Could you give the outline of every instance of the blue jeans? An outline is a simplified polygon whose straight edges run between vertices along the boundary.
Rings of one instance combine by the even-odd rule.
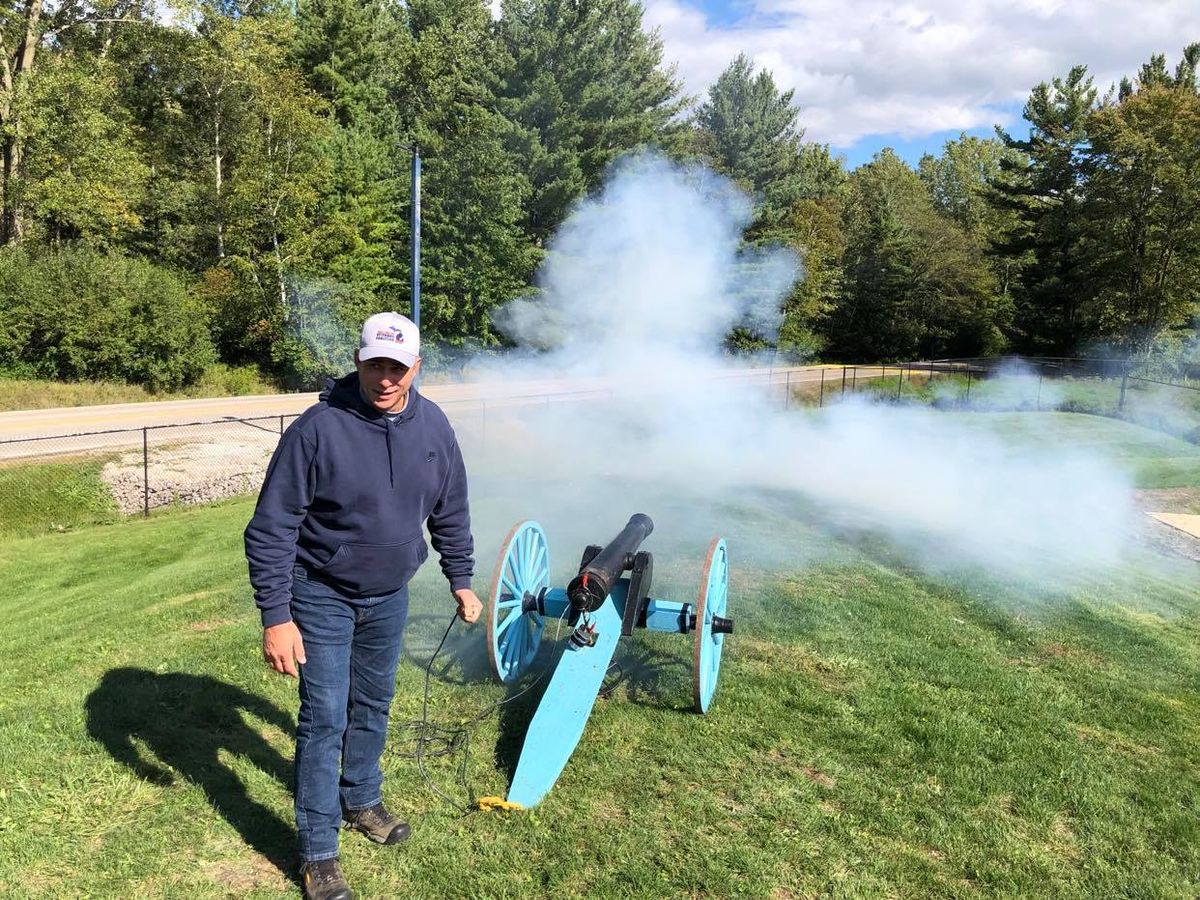
[[[295,756],[295,811],[301,860],[310,862],[337,857],[342,810],[361,810],[381,803],[382,770],[380,766],[408,606],[408,586],[385,596],[349,600],[327,585],[308,578],[299,566],[294,574],[291,611],[304,643],[306,662],[300,668],[299,688],[300,700]]]

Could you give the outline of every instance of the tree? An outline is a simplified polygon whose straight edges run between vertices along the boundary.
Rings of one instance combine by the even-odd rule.
[[[722,73],[709,89],[708,98],[698,109],[694,121],[702,136],[698,142],[717,170],[729,175],[752,191],[762,192],[769,185],[783,178],[793,169],[803,132],[797,125],[798,111],[792,105],[793,91],[779,92],[770,71],[764,69],[755,76],[752,61],[741,53]]]
[[[1003,176],[1003,164],[1019,168],[1026,162],[1021,154],[997,139],[983,139],[963,134],[958,139],[945,142],[941,157],[925,154],[919,162],[918,172],[930,191],[937,209],[960,226],[988,256],[1002,299],[1008,303],[1027,256],[1014,256],[1004,251],[1005,238],[1019,225],[1013,211],[994,202],[994,184]]]
[[[24,164],[19,188],[13,188],[13,210],[24,234],[32,222],[40,233],[56,244],[78,238],[102,245],[118,243],[141,227],[139,207],[143,199],[148,170],[141,158],[126,110],[116,102],[116,85],[109,66],[102,60],[61,56],[44,63],[36,74],[26,80],[13,108],[20,112]]]
[[[1006,148],[1017,153],[1000,161],[1001,176],[994,180],[993,202],[1011,217],[1007,232],[998,245],[1009,258],[1027,260],[1014,287],[1014,336],[1018,349],[1034,353],[1066,355],[1088,337],[1082,318],[1078,245],[1081,238],[1082,167],[1088,117],[1095,106],[1097,94],[1085,66],[1075,66],[1066,77],[1037,84],[1025,106],[1023,115],[1032,127],[1028,140],[1017,140],[1001,130],[997,131]]]
[[[402,22],[397,19],[398,10],[378,0],[303,0],[296,7],[296,38],[292,53],[297,68],[305,74],[311,87],[328,102],[336,123],[343,128],[365,125],[377,118],[387,119],[387,89],[384,58],[392,41],[401,39]]]
[[[292,35],[290,20],[276,15],[228,17],[209,14],[199,22],[198,39],[189,46],[187,77],[182,89],[189,141],[186,151],[194,193],[188,215],[195,234],[195,264],[199,268],[217,266],[226,269],[231,277],[209,279],[205,294],[213,304],[214,332],[223,360],[287,367],[274,348],[285,336],[297,278],[306,272],[312,252],[314,210],[328,180],[328,167],[320,150],[328,134],[322,100],[310,91],[287,57]]]
[[[479,0],[413,0],[407,23],[410,39],[395,48],[396,71],[392,90],[405,143],[418,145],[425,161],[422,202],[422,326],[430,356],[437,352],[438,341],[460,347],[466,340],[489,344],[497,340],[491,330],[491,309],[521,293],[529,282],[538,255],[521,227],[531,184],[508,149],[518,140],[518,129],[501,112],[496,73],[505,70],[504,50],[494,35],[489,9]]]
[[[823,164],[830,159],[826,148],[823,161],[817,154],[802,159],[802,130],[798,124],[798,109],[792,105],[793,91],[779,92],[770,71],[764,70],[755,75],[751,61],[744,55],[739,55],[710,87],[708,98],[697,110],[693,121],[697,130],[696,147],[716,170],[728,175],[755,197],[758,209],[758,229],[778,224],[797,200],[822,194],[821,183],[832,174]]]
[[[835,302],[841,283],[840,258],[843,247],[836,197],[846,178],[840,160],[833,158],[827,146],[803,143],[792,91],[780,92],[767,69],[755,74],[750,59],[740,54],[717,79],[693,118],[694,148],[714,169],[725,174],[755,199],[755,216],[744,236],[747,242],[760,246],[785,245],[794,250],[803,262],[803,272],[781,304],[782,319],[777,348],[801,357],[815,353],[822,344],[815,331]]]
[[[685,106],[673,68],[662,68],[663,44],[657,32],[647,33],[642,29],[642,6],[634,0],[504,0],[498,29],[512,66],[504,71],[501,90],[505,114],[523,130],[513,146],[523,171],[528,173],[533,186],[524,226],[536,242],[544,243],[566,216],[571,205],[580,195],[597,187],[610,164],[621,154],[647,145],[678,146],[684,128],[675,119]]]
[[[995,291],[995,284],[981,249],[961,227],[935,210],[932,196],[920,178],[889,149],[850,175],[844,218],[846,240],[844,297],[829,324],[833,348],[848,357],[862,359],[905,359],[976,355],[997,349],[1006,312]]]
[[[829,317],[833,313],[842,294],[844,279],[842,264],[845,242],[841,219],[841,201],[839,196],[831,194],[815,199],[801,199],[795,202],[783,224],[783,229],[790,237],[789,243],[800,254],[803,271],[782,305],[783,323],[780,328],[777,346],[780,350],[801,358],[814,354],[822,348],[824,341],[819,335]]]
[[[294,58],[314,91],[326,99],[332,126],[321,152],[330,165],[330,181],[318,204],[313,245],[314,267],[347,289],[328,296],[355,297],[354,308],[331,310],[344,318],[359,318],[359,313],[401,306],[399,261],[408,238],[404,213],[409,201],[404,188],[408,153],[403,150],[395,109],[388,99],[391,71],[387,59],[413,40],[404,27],[404,9],[373,0],[308,0],[298,6]]]
[[[1002,224],[998,209],[989,202],[991,183],[1001,176],[1003,159],[1015,167],[1024,163],[1020,156],[1007,148],[1003,142],[995,138],[985,139],[963,134],[957,139],[945,142],[941,156],[923,155],[918,166],[918,173],[929,189],[938,210],[956,222],[985,245],[997,237]]]
[[[64,379],[118,379],[142,384],[154,390],[177,388],[196,379],[215,355],[208,339],[204,312],[176,274],[144,261],[82,245],[32,251],[23,246],[0,248],[0,363],[0,370],[38,377]]]
[[[149,4],[138,0],[121,0],[93,4],[80,0],[65,0],[46,9],[42,0],[0,3],[0,176],[0,243],[13,243],[24,237],[27,211],[23,205],[27,155],[27,139],[32,128],[40,128],[44,134],[56,117],[52,110],[40,116],[40,124],[25,121],[37,108],[36,101],[54,97],[53,92],[40,91],[31,83],[47,54],[45,44],[57,44],[60,56],[77,56],[65,64],[78,63],[75,73],[87,71],[88,60],[104,60],[119,25],[145,25],[150,19]],[[102,106],[96,119],[88,109],[81,112],[90,127],[107,130],[100,120],[109,112]],[[87,87],[77,81],[71,92],[76,96]],[[94,169],[101,162],[95,159],[92,164],[81,162],[82,166]],[[60,68],[57,74],[62,77],[66,70]],[[113,122],[120,123],[119,113]]]
[[[1200,102],[1192,67],[1200,46],[1188,47],[1177,79],[1167,75],[1164,59],[1156,57],[1143,69],[1136,89],[1093,112],[1088,124],[1090,142],[1083,165],[1087,175],[1084,232],[1081,247],[1087,278],[1089,310],[1097,335],[1115,342],[1129,353],[1148,351],[1162,330],[1188,323],[1200,298]]]

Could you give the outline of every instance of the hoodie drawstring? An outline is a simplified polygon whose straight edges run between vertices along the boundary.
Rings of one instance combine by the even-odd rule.
[[[383,422],[385,429],[389,468],[389,484],[393,490],[395,486],[395,467],[393,450],[392,445],[392,434],[394,427],[394,423],[385,418]]]

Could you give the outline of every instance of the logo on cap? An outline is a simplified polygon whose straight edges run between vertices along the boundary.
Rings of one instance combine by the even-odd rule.
[[[389,326],[388,328],[376,332],[376,340],[390,341],[399,344],[404,343],[404,337],[402,332],[398,326]]]

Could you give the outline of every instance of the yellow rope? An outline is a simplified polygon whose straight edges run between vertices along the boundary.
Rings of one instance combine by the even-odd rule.
[[[480,810],[489,811],[520,811],[525,808],[520,804],[510,802],[498,796],[490,796],[478,798],[477,805]]]

